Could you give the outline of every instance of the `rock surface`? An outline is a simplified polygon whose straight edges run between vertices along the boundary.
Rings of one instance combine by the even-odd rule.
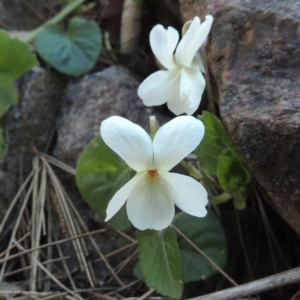
[[[30,30],[35,28],[46,21],[49,17],[55,13],[54,8],[55,3],[59,3],[57,1],[39,0],[0,0],[0,28],[8,30]]]
[[[53,135],[55,128],[55,122],[57,115],[59,97],[62,92],[65,85],[65,79],[56,73],[47,71],[39,67],[35,68],[20,78],[16,84],[19,96],[18,103],[10,108],[4,117],[3,122],[3,127],[5,138],[5,143],[4,156],[1,161],[0,178],[0,183],[1,189],[0,194],[0,198],[4,197],[7,204],[11,201],[17,190],[19,177],[21,168],[25,174],[31,169],[32,159],[32,147],[34,146],[42,152]]]
[[[124,117],[140,125],[144,128],[148,128],[149,116],[155,114],[161,124],[166,122],[167,118],[159,113],[159,109],[149,108],[145,107],[137,95],[137,89],[139,85],[139,81],[125,68],[118,66],[112,66],[100,72],[86,75],[82,78],[70,81],[67,86],[60,102],[60,115],[57,122],[58,138],[57,144],[55,152],[55,156],[67,163],[74,166],[84,148],[91,139],[100,133],[100,125],[103,120],[113,115]]]
[[[207,48],[208,62],[212,77],[219,95],[218,99],[221,117],[231,137],[236,144],[252,172],[268,196],[267,200],[286,220],[300,235],[300,88],[300,40],[299,36],[300,8],[300,1],[292,0],[281,1],[277,0],[258,1],[226,0],[181,0],[181,7],[185,20],[191,19],[198,14],[203,20],[206,14],[211,14],[215,17]]]

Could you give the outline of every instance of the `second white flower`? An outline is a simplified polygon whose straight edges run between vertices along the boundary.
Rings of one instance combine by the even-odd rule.
[[[202,24],[197,15],[193,20],[186,23],[183,28],[183,37],[178,44],[179,34],[174,28],[170,27],[166,29],[160,24],[155,26],[150,33],[150,45],[154,54],[161,65],[167,69],[166,71],[161,70],[154,73],[144,80],[138,89],[138,94],[145,106],[155,106],[167,103],[168,107],[176,116],[185,113],[190,116],[198,109],[205,86],[205,80],[202,72],[204,72],[202,60],[200,56],[197,52],[208,36],[213,20],[212,16],[208,15]]]

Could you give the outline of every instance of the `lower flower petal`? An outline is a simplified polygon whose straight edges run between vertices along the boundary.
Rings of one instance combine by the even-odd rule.
[[[161,105],[169,101],[173,98],[180,100],[179,88],[180,84],[180,68],[176,68],[166,71],[158,71],[152,74],[144,80],[141,84],[138,89],[138,95],[146,106],[154,106]]]
[[[169,186],[163,179],[159,178],[159,174],[157,174],[157,178],[151,181],[147,175],[137,184],[136,184],[129,197],[127,203],[127,211],[129,219],[135,227],[141,230],[149,229],[162,230],[171,224],[175,211],[173,199],[169,191]]]
[[[183,67],[181,70],[180,91],[180,98],[185,102],[187,107],[185,112],[190,115],[191,114],[195,112],[199,106],[201,99],[203,93],[205,88],[205,80],[203,75],[202,72],[198,72],[192,69]]]
[[[124,204],[125,203],[136,184],[145,176],[145,172],[137,174],[119,190],[117,192],[110,201],[107,208],[106,213],[107,215],[105,221],[107,221],[113,217],[121,208]]]
[[[159,172],[159,174],[170,186],[169,190],[172,195],[175,205],[185,212],[191,215],[198,217],[204,217],[207,213],[205,206],[207,205],[208,201],[207,193],[204,187],[197,181],[189,176],[185,176],[180,174],[165,172]]]
[[[187,106],[187,102],[184,98],[183,101],[180,97],[180,93],[179,89],[178,89],[176,97],[174,97],[170,98],[167,104],[169,110],[177,116],[182,114],[187,113],[188,110],[189,112],[189,107]],[[178,84],[178,88],[180,85],[180,81]],[[191,115],[190,113],[189,115]]]

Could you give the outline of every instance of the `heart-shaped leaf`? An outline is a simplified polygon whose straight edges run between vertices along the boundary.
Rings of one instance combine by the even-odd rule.
[[[134,176],[134,172],[118,158],[116,154],[106,145],[100,136],[98,136],[91,140],[81,155],[78,161],[76,171],[76,181],[83,198],[100,217],[100,218],[105,219],[106,215],[106,209],[109,202],[116,192],[130,180]],[[114,228],[124,230],[128,229],[131,225],[128,219],[125,204],[121,209],[108,223]]]
[[[225,266],[227,257],[226,240],[222,226],[219,219],[214,212],[210,211],[204,218],[199,218],[182,213],[177,214],[174,219],[173,225],[179,230],[221,268]],[[178,234],[177,238],[179,246],[183,277],[184,282],[196,281],[201,279],[204,280],[218,272],[216,268],[212,266],[208,260],[207,260],[182,237]]]
[[[36,49],[43,59],[60,72],[73,76],[78,76],[87,72],[92,69],[98,58],[100,53],[102,40],[100,30],[97,24],[93,21],[77,17],[74,17],[70,22],[66,33],[57,25],[51,24],[38,34],[35,40]]]

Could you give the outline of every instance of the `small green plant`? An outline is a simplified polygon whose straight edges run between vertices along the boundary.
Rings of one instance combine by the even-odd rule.
[[[210,210],[206,213],[207,193],[203,192],[200,184],[194,179],[167,171],[182,154],[190,152],[203,137],[201,120],[186,116],[176,118],[159,129],[153,127],[157,122],[150,122],[151,134],[147,137],[140,127],[122,118],[112,117],[105,121],[105,126],[101,130],[102,136],[95,137],[87,146],[78,161],[76,172],[76,178],[77,184],[84,199],[99,215],[103,219],[112,214],[112,209],[115,215],[108,221],[111,226],[117,229],[128,230],[131,226],[131,222],[138,228],[137,237],[139,248],[139,262],[135,269],[135,273],[138,277],[143,279],[150,288],[154,288],[161,294],[176,299],[180,298],[182,294],[184,283],[191,281],[207,279],[225,266],[227,256],[226,239],[219,218]],[[171,201],[174,207],[173,201],[183,210],[190,214],[180,212],[174,216],[174,212],[165,202]],[[152,150],[156,158],[149,167],[151,171],[143,171],[148,155],[152,157]],[[112,151],[111,146],[126,161],[124,162]],[[127,201],[127,208],[125,204],[127,197],[132,198]],[[163,170],[162,165],[169,165]],[[194,174],[201,174],[200,169]],[[165,180],[169,175],[170,181]]]
[[[32,68],[34,66],[39,64],[34,54],[32,54],[27,44],[21,41],[16,38],[11,38],[5,31],[1,30],[0,33],[0,42],[1,46],[0,53],[0,119],[9,107],[17,102],[18,98],[17,92],[14,86],[15,81],[21,76]],[[0,134],[0,156],[4,155],[3,154],[3,134],[1,129]]]
[[[209,199],[213,205],[233,199],[234,206],[239,209],[244,208],[253,182],[251,175],[219,119],[211,113],[205,112],[197,119],[191,116],[178,116],[160,128],[154,117],[150,117],[150,131],[149,135],[140,127],[121,117],[113,116],[102,122],[100,129],[100,136],[93,139],[83,152],[77,164],[76,175],[77,184],[84,199],[100,216],[112,226],[118,229],[128,229],[131,225],[135,226],[139,249],[139,260],[134,269],[134,273],[138,278],[143,279],[149,288],[155,288],[158,293],[178,300],[182,295],[184,283],[191,281],[203,280],[222,270],[226,263],[227,253],[225,236],[220,220],[212,210],[206,208]],[[150,43],[155,56],[167,70],[158,71],[150,76],[139,86],[138,93],[146,106],[152,106],[167,103],[169,109],[177,115],[184,113],[190,115],[198,108],[205,85],[203,64],[202,59],[197,51],[208,35],[213,20],[212,16],[207,16],[203,24],[197,16],[183,26],[183,38],[178,44],[179,34],[174,28],[155,25],[150,34]],[[170,171],[178,163],[188,171],[193,178]],[[194,149],[197,159],[192,163],[183,160]],[[174,204],[183,211],[175,215]],[[226,275],[227,280],[234,281]]]
[[[226,201],[233,197],[234,204],[237,209],[242,209],[246,206],[246,201],[253,184],[253,178],[236,148],[230,139],[224,127],[219,119],[214,115],[205,111],[199,118],[204,124],[206,130],[202,143],[196,148],[195,152],[203,170],[209,175],[216,176],[223,190],[231,195],[232,197],[225,197]],[[220,201],[224,200],[222,197]]]
[[[36,36],[35,41],[36,48],[40,56],[53,67],[60,72],[72,76],[79,76],[91,70],[95,64],[100,54],[102,42],[100,30],[97,24],[93,21],[77,17],[74,17],[70,22],[66,33],[56,24],[49,25],[46,27]]]

